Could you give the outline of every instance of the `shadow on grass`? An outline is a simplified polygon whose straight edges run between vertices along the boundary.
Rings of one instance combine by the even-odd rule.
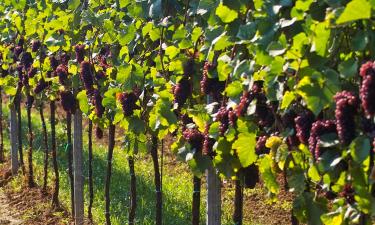
[[[171,225],[185,224],[190,223],[191,209],[190,203],[191,201],[192,189],[189,175],[189,177],[182,177],[183,182],[177,182],[171,181],[163,183],[165,186],[163,198],[164,203],[163,214],[164,224]],[[127,224],[127,218],[130,201],[129,202],[130,177],[126,155],[118,149],[115,149],[112,179],[111,186],[111,215],[113,224]],[[137,189],[137,211],[136,215],[137,224],[154,224],[155,210],[155,190],[153,180],[153,170],[152,163],[148,157],[141,156],[136,163]],[[95,145],[95,139],[94,137],[93,156],[94,192],[95,197],[93,209],[94,218],[98,224],[103,224],[105,208],[104,192],[105,176],[107,163],[106,159],[107,147]],[[67,153],[65,149],[66,138],[65,129],[65,121],[61,120],[56,126],[56,132],[59,170],[60,172],[60,198],[66,207],[70,207],[70,187],[68,177]],[[34,161],[37,183],[42,184],[43,163],[44,151],[41,120],[38,112],[33,111],[32,118],[32,122],[34,137]],[[24,155],[25,159],[28,148],[27,137],[27,123],[26,112],[23,112],[22,119],[22,135]],[[85,159],[84,168],[84,173],[88,175],[87,137],[84,138],[84,145],[85,149],[84,154]],[[85,187],[85,207],[87,207],[88,197],[88,185],[86,176]],[[53,178],[50,156],[49,177],[50,186]],[[4,118],[6,122],[9,114],[8,109],[4,109]],[[174,196],[177,189],[181,189],[182,194],[177,198]],[[9,129],[4,129],[4,137],[9,139]],[[50,127],[48,115],[45,115],[48,131]],[[87,136],[87,132],[82,133]]]

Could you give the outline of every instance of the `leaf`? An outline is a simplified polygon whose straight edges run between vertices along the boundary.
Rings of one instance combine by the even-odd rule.
[[[337,20],[336,23],[339,24],[349,22],[360,19],[369,19],[371,16],[371,4],[366,0],[353,0],[347,4],[343,12]]]
[[[357,74],[358,68],[358,62],[353,58],[351,58],[347,60],[340,63],[338,67],[339,72],[345,77],[343,78],[352,78]]]
[[[350,153],[352,157],[354,160],[355,161],[360,164],[369,156],[371,148],[371,145],[369,139],[363,136],[359,136],[361,137],[358,137],[351,143],[350,148]]]
[[[172,45],[170,46],[168,46],[165,51],[165,54],[171,59],[175,58],[179,53],[180,52],[179,48],[176,47]]]
[[[288,108],[291,103],[295,100],[296,96],[294,92],[290,91],[286,91],[283,97],[282,103],[281,105],[281,109],[283,109]]]
[[[222,21],[222,22],[226,23],[230,23],[234,21],[238,16],[238,14],[235,10],[231,10],[230,8],[226,6],[221,3],[220,4],[216,9],[216,14]]]
[[[84,114],[88,115],[89,113],[90,107],[88,103],[88,99],[87,97],[86,90],[84,90],[80,91],[77,95],[77,101],[78,99],[80,109]]]
[[[242,92],[242,85],[240,81],[235,81],[231,83],[230,83],[225,90],[225,91],[227,94],[227,96],[233,98],[241,94]]]
[[[256,135],[253,133],[243,133],[239,134],[238,138],[233,144],[233,149],[236,149],[240,162],[243,167],[247,167],[253,163],[257,160],[257,156],[255,152],[256,139]]]
[[[323,56],[325,56],[327,51],[328,42],[330,37],[331,32],[326,23],[323,22],[318,24],[312,29],[316,32],[315,33],[313,41],[313,44],[311,48],[312,53],[314,50],[318,55]]]
[[[277,183],[276,176],[273,172],[272,169],[272,165],[273,161],[271,156],[270,155],[266,155],[265,157],[260,159],[259,165],[259,169],[262,176],[263,182],[264,180],[265,185],[270,192],[275,194],[278,193],[279,189],[279,184]]]

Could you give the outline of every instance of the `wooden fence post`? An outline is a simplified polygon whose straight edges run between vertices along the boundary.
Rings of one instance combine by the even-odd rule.
[[[17,116],[16,109],[14,103],[11,103],[10,108],[10,131],[11,151],[11,170],[13,175],[15,175],[17,172],[19,167],[18,154],[18,133]]]
[[[206,170],[207,182],[207,208],[206,221],[206,225],[220,225],[221,223],[221,182],[219,177],[214,167],[212,165]],[[208,104],[212,103],[212,98],[208,96],[207,101]]]
[[[209,225],[220,225],[221,223],[221,182],[219,177],[215,170],[211,165],[207,170],[206,174],[207,176],[207,218],[206,224]]]
[[[82,112],[78,108],[74,115],[74,131],[73,138],[74,136],[73,145],[73,159],[74,181],[74,199],[75,213],[74,217],[75,221],[75,225],[84,225],[84,201],[83,190],[84,186],[83,165],[83,155],[82,132]]]

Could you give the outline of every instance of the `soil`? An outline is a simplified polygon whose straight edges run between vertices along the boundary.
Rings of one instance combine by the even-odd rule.
[[[0,225],[54,225],[71,224],[71,219],[69,219],[69,215],[66,210],[62,208],[56,209],[51,209],[51,193],[42,193],[41,188],[37,187],[32,189],[25,187],[20,188],[18,191],[11,187],[10,182],[12,178],[9,171],[5,168],[9,168],[9,164],[0,165]]]

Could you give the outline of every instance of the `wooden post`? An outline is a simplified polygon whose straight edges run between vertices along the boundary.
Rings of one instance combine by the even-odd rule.
[[[207,169],[206,173],[207,177],[207,211],[206,224],[209,225],[220,225],[221,223],[221,183],[220,179],[213,166],[211,166]]]
[[[83,190],[84,186],[83,167],[83,156],[82,133],[82,113],[78,108],[74,115],[74,132],[73,137],[74,135],[73,146],[73,159],[74,181],[74,199],[75,213],[74,217],[75,221],[75,225],[84,225],[84,201]]]
[[[11,170],[13,175],[15,175],[17,172],[19,167],[18,154],[18,134],[17,115],[15,105],[12,103],[11,102],[10,109],[10,130],[11,150]]]
[[[207,203],[206,201],[207,208],[206,221],[206,225],[220,225],[221,223],[221,183],[220,179],[213,166],[212,165],[206,170],[207,182]],[[207,98],[207,102],[208,104],[212,103],[212,99],[209,95]]]

